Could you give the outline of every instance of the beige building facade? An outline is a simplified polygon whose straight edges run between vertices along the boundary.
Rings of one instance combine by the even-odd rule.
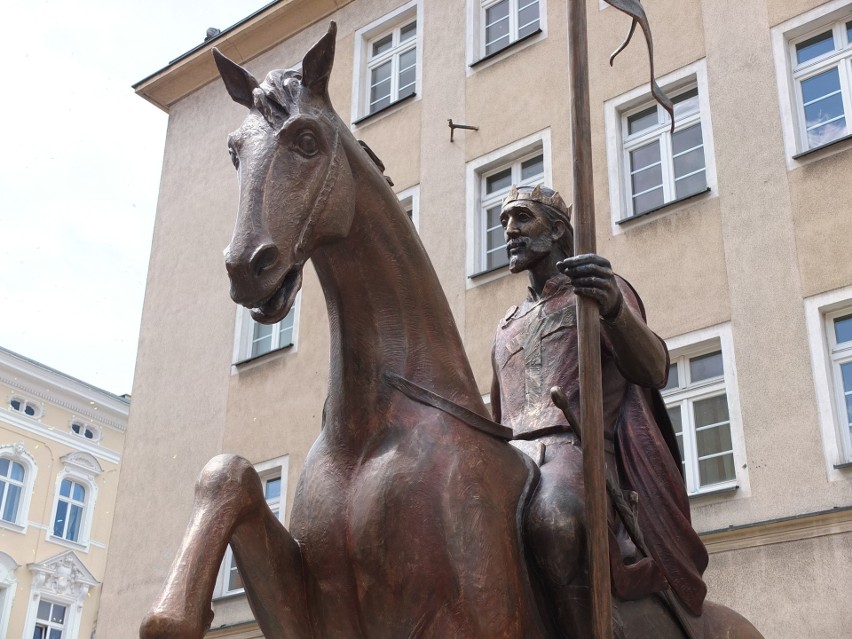
[[[0,637],[7,639],[90,639],[97,631],[100,594],[103,582],[130,401],[94,387],[0,347]]]
[[[608,59],[628,30],[630,20],[601,0],[587,0],[598,250],[640,291],[651,326],[670,346],[672,366],[664,397],[680,436],[694,523],[712,555],[706,577],[712,599],[740,610],[769,638],[847,637],[852,615],[843,595],[852,589],[852,265],[850,257],[852,179],[852,0],[648,0],[645,5],[653,26],[658,80],[676,102],[675,132],[649,95],[647,58],[641,35],[610,69]],[[337,55],[329,89],[337,111],[383,160],[443,283],[483,394],[490,388],[490,348],[495,325],[526,293],[526,278],[508,273],[495,211],[511,184],[550,184],[570,199],[572,166],[567,68],[566,3],[553,0],[280,0],[135,85],[139,94],[170,114],[133,395],[134,401],[99,627],[110,637],[130,638],[166,576],[191,510],[193,481],[207,460],[220,452],[237,452],[258,465],[270,499],[285,523],[306,453],[320,428],[328,361],[327,316],[317,278],[309,266],[296,308],[280,327],[261,329],[230,301],[221,250],[228,242],[236,213],[237,183],[225,146],[226,135],[240,125],[245,110],[231,101],[217,77],[210,50],[214,45],[262,78],[270,69],[295,67],[333,18],[338,24]],[[213,636],[259,637],[228,556],[214,596]],[[478,127],[451,131],[447,121]]]

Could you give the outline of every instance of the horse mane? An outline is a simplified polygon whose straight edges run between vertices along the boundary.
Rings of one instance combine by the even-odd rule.
[[[264,81],[252,92],[254,106],[274,129],[280,128],[292,112],[298,109],[299,99],[303,88],[301,71],[290,69],[285,70],[280,69],[269,72]],[[390,186],[394,185],[392,179],[384,174],[385,165],[372,149],[362,140],[358,140],[359,144],[373,163],[379,170]]]

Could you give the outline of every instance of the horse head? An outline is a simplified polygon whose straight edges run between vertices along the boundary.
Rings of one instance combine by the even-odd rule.
[[[348,234],[354,214],[354,182],[341,137],[344,126],[332,108],[328,92],[328,83],[334,57],[336,25],[332,22],[328,31],[304,57],[301,71],[275,69],[260,83],[245,69],[214,49],[213,54],[230,97],[250,110],[241,127],[229,136],[228,147],[238,175],[240,190],[238,215],[231,242],[225,250],[226,265],[231,282],[231,296],[234,301],[251,309],[252,318],[263,323],[276,323],[288,313],[301,286],[303,265],[318,246],[340,239]]]

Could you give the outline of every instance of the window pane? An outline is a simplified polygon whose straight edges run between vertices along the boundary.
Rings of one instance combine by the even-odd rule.
[[[4,458],[0,458],[0,476],[4,477],[9,476],[9,470],[10,464],[9,460]]]
[[[372,58],[391,49],[392,47],[392,34],[389,34],[384,37],[374,42],[372,46]]]
[[[272,326],[259,323],[254,323],[251,352],[252,357],[264,354],[272,350]]]
[[[72,484],[73,483],[69,480],[66,479],[61,482],[60,495],[66,497],[70,497]]]
[[[723,364],[721,351],[712,353],[696,357],[690,359],[690,378],[692,383],[716,377],[723,376]]]
[[[503,246],[498,248],[487,254],[485,270],[495,269],[504,266],[509,263],[508,256]]]
[[[292,344],[293,326],[292,322],[289,323],[283,320],[280,324],[278,347],[282,348]]]
[[[834,327],[837,344],[849,341],[852,341],[852,314],[838,318],[834,320]]]
[[[267,480],[265,487],[265,496],[266,500],[278,499],[281,495],[281,478],[275,478]]]
[[[800,43],[796,45],[796,49],[797,63],[800,64],[834,50],[834,44],[832,32],[833,31],[829,30]]]
[[[402,27],[400,31],[400,42],[403,42],[415,36],[416,34],[416,21]]]
[[[416,49],[412,49],[401,54],[399,60],[399,69],[400,69],[398,81],[399,92],[398,99],[405,97],[414,93],[416,78]]]
[[[841,365],[841,371],[842,381],[845,399],[846,413],[846,418],[849,425],[850,431],[852,431],[852,361]]]
[[[504,252],[503,248],[505,245],[505,239],[502,228],[498,227],[487,231],[486,242],[486,251],[491,251],[495,249],[500,249],[500,252]]]
[[[673,427],[675,433],[681,458],[685,464],[685,459],[683,447],[682,421],[681,410],[681,405],[675,405],[667,408],[667,412]]]
[[[19,486],[8,484],[6,487],[6,500],[2,515],[2,519],[11,522],[15,522],[17,518],[17,513],[21,490]],[[2,491],[0,491],[0,497],[2,497]]]
[[[719,424],[728,423],[729,416],[726,393],[721,395],[693,402],[693,408],[696,430],[712,424]],[[699,449],[699,455],[709,454]]]
[[[840,80],[837,66],[826,71],[801,81],[803,100],[805,105],[835,93],[840,90]]]
[[[704,154],[703,147],[700,147],[674,157],[674,169],[675,179],[683,178],[699,171],[703,171],[704,167]]]
[[[662,187],[660,187],[653,191],[637,196],[633,197],[633,215],[638,215],[663,206],[664,202],[664,195]]]
[[[59,624],[64,624],[65,617],[66,607],[58,604],[53,604],[51,619],[54,623]]]
[[[638,195],[651,190],[662,186],[662,167],[659,163],[650,167],[639,169],[635,169],[631,176],[631,182],[632,192]]]
[[[499,51],[510,43],[509,24],[509,0],[504,1],[486,9],[485,29],[486,55]]]
[[[20,411],[22,405],[20,400],[15,399],[11,400],[10,405],[13,410]]]
[[[673,97],[674,109],[676,119],[687,114],[695,112],[699,110],[699,105],[698,90],[697,87]]]
[[[519,0],[518,27],[518,39],[522,38],[536,31],[539,27],[539,4],[538,0]]]
[[[703,146],[703,140],[701,126],[700,124],[696,124],[687,128],[678,130],[672,135],[672,151],[674,156],[679,156],[689,151]]]
[[[49,639],[62,639],[62,630],[58,629],[51,629]]]
[[[678,366],[675,362],[675,364],[670,364],[669,368],[667,384],[662,390],[664,391],[679,387]]]
[[[851,44],[852,44],[852,22],[848,22],[846,25],[847,31],[847,42]]]
[[[675,196],[678,200],[701,192],[707,190],[706,174],[705,170],[676,181],[676,189]]]
[[[508,168],[491,175],[486,178],[486,194],[490,194],[510,187],[512,183],[512,175],[511,168]]]
[[[51,606],[50,602],[45,601],[41,600],[39,604],[37,612],[37,619],[46,621],[50,621]]]
[[[697,445],[697,450],[699,457],[718,453],[729,452],[733,450],[729,424],[722,425],[697,431],[696,435]]]
[[[46,634],[46,628],[40,625],[36,625],[34,630],[33,639],[47,639]]]
[[[73,488],[73,497],[76,501],[83,502],[85,501],[85,488],[80,484],[74,483]]]
[[[734,480],[735,476],[733,454],[728,454],[699,461],[699,471],[700,483],[702,487],[709,485]]]
[[[53,535],[59,537],[63,537],[64,535],[66,517],[67,513],[68,503],[59,499],[57,506],[57,510],[53,530]]]
[[[628,117],[628,133],[631,134],[659,125],[657,106],[656,105]]]
[[[543,156],[540,155],[522,162],[521,167],[521,177],[522,181],[534,178],[543,174]]]
[[[227,590],[231,591],[243,588],[244,584],[243,580],[237,568],[235,559],[232,554],[230,562],[230,568],[228,578],[228,585]]]
[[[65,538],[71,541],[76,541],[78,540],[82,516],[82,510],[79,506],[71,505],[69,511],[69,519],[66,531]]]
[[[33,406],[28,403],[25,406],[24,411],[26,415],[30,416],[34,416],[36,412],[34,406]]]
[[[391,80],[392,62],[389,61],[371,70],[370,109],[371,113],[390,104],[391,100]]]
[[[17,481],[22,482],[24,478],[24,469],[22,465],[16,462],[12,462],[11,467],[11,478]]]

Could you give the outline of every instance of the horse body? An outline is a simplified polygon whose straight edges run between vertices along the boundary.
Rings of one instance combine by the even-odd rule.
[[[501,440],[474,429],[453,415],[410,397],[388,381],[391,374],[427,389],[475,415],[488,418],[448,304],[424,248],[371,155],[364,151],[331,107],[326,88],[334,53],[334,27],[304,58],[302,73],[272,72],[262,87],[248,72],[220,55],[216,59],[231,97],[251,110],[245,122],[229,141],[241,184],[239,216],[226,257],[234,300],[252,308],[254,319],[272,324],[288,313],[301,284],[301,269],[312,258],[326,299],[330,326],[330,379],[322,432],[306,458],[287,531],[266,507],[257,475],[246,460],[225,454],[207,464],[198,482],[192,519],[164,589],[141,627],[142,639],[201,639],[212,618],[209,606],[218,567],[230,542],[256,618],[266,637],[294,639],[545,639],[557,636],[528,569],[523,546],[523,512],[538,477],[534,463]],[[661,639],[683,637],[676,622],[660,613]],[[631,621],[636,637],[646,637],[639,622]],[[627,605],[625,615],[641,614],[641,606]]]

